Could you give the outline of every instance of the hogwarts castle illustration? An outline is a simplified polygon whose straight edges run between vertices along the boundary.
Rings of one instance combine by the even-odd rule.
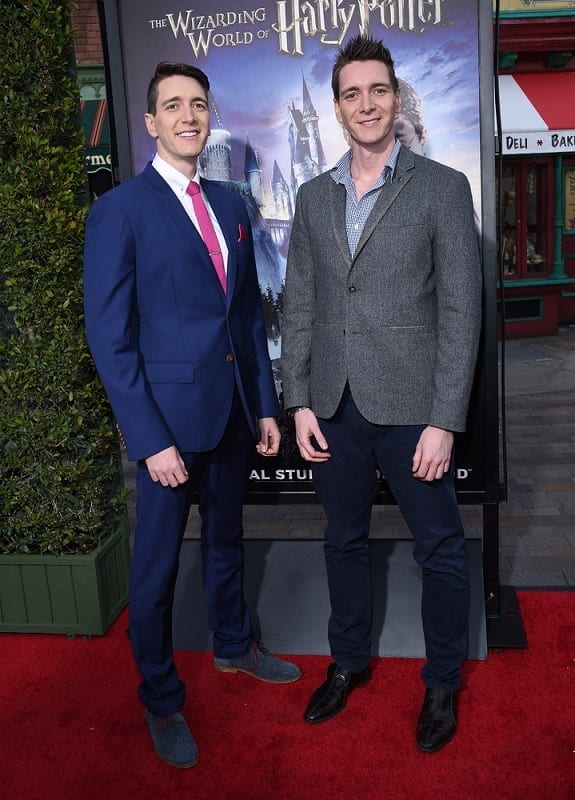
[[[289,175],[284,176],[276,158],[272,161],[270,182],[265,182],[258,153],[246,133],[243,146],[243,180],[233,178],[232,152],[233,134],[223,126],[215,100],[211,97],[212,126],[211,133],[199,163],[200,173],[206,178],[224,183],[231,190],[241,195],[246,203],[252,226],[259,282],[263,298],[270,344],[279,345],[279,321],[281,317],[282,293],[288,245],[297,191],[300,185],[324,171],[327,167],[319,129],[319,118],[312,102],[305,78],[302,73],[302,105],[299,109],[293,100],[287,109],[287,135],[289,150]]]
[[[301,184],[325,171],[327,165],[321,141],[318,124],[319,119],[311,100],[305,79],[302,75],[302,95],[303,101],[301,110],[297,109],[293,103],[289,109],[289,140],[291,160],[291,181],[292,191],[294,195]]]

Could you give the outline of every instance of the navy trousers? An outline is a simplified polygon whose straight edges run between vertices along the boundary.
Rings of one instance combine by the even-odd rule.
[[[172,631],[172,610],[180,549],[195,489],[199,495],[199,511],[201,519],[203,588],[207,607],[209,628],[213,631],[214,655],[229,659],[249,652],[252,637],[251,626],[243,595],[244,558],[242,517],[243,501],[254,450],[254,438],[239,402],[236,397],[223,439],[213,451],[199,453],[182,453],[190,477],[188,482],[176,488],[165,487],[151,480],[145,462],[137,463],[136,508],[137,518],[130,581],[130,639],[136,662],[142,678],[138,693],[146,706],[157,715],[168,715],[180,710],[184,703],[185,685],[179,678],[173,656]],[[190,609],[191,619],[196,609]]]
[[[416,445],[424,426],[379,426],[366,421],[356,407],[347,388],[336,415],[328,420],[319,419],[320,428],[326,437],[331,460],[313,466],[314,487],[326,514],[325,554],[331,609],[328,632],[332,657],[342,668],[361,672],[368,664],[370,655],[373,602],[368,538],[377,478],[376,467],[384,475],[414,539],[414,558],[422,569],[422,618],[427,660],[422,670],[423,681],[431,688],[459,689],[461,667],[467,655],[468,638],[469,586],[465,540],[455,493],[453,464],[443,479],[429,483],[413,478],[412,459]]]

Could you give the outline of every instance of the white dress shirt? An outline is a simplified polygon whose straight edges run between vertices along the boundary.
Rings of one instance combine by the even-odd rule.
[[[168,184],[182,205],[188,216],[200,234],[201,234],[191,198],[187,191],[190,180],[184,175],[164,160],[156,153],[152,162],[152,165],[160,175]],[[225,268],[227,274],[228,248],[222,230],[205,194],[201,189],[200,184],[200,190],[219,242]],[[197,172],[193,180],[199,184],[199,180]]]

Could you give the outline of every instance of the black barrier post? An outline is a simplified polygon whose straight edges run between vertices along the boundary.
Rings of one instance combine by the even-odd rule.
[[[499,567],[499,502],[507,497],[506,472],[504,468],[503,483],[499,481],[500,462],[500,426],[498,386],[500,382],[497,367],[497,290],[499,255],[497,208],[497,185],[495,171],[495,138],[496,126],[494,116],[493,73],[498,53],[494,53],[492,4],[483,3],[478,6],[480,41],[480,107],[482,163],[482,253],[484,280],[484,314],[485,358],[483,377],[485,381],[485,476],[485,496],[482,502],[483,520],[483,572],[485,600],[487,645],[493,649],[526,647],[526,641],[514,586],[501,586]],[[504,377],[502,372],[500,388],[504,398]],[[504,424],[501,436],[505,437]]]
[[[500,582],[499,565],[499,507],[497,502],[483,505],[483,560],[486,612],[487,647],[493,649],[515,648],[520,649],[528,646],[514,586],[502,586]]]

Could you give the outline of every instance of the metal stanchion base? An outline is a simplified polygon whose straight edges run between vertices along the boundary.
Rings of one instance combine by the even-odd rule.
[[[489,649],[505,649],[509,648],[522,649],[527,648],[527,641],[520,609],[517,598],[515,587],[499,585],[491,591],[487,590],[486,607],[487,644]]]

